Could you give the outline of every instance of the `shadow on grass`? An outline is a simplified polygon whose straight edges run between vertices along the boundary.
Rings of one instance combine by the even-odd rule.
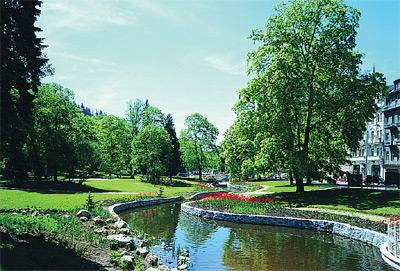
[[[0,233],[0,270],[82,270],[105,270],[102,266],[97,263],[87,260],[81,257],[75,252],[60,246],[53,243],[46,242],[40,237],[29,238],[29,242],[18,242],[11,238],[8,234]]]
[[[392,208],[400,208],[400,192],[384,191],[370,191],[358,189],[338,189],[336,190],[330,190],[310,191],[299,194],[300,193],[287,192],[277,193],[272,196],[275,197],[279,197],[282,201],[299,206],[304,207],[311,205],[331,205],[335,206],[342,205],[350,207],[359,210],[368,210],[387,207]]]
[[[0,187],[13,189],[18,190],[31,190],[35,192],[47,194],[59,193],[66,194],[71,194],[85,192],[110,192],[110,190],[105,190],[92,187],[77,183],[66,181],[34,181],[31,180],[27,181],[16,182],[10,181],[0,181]]]

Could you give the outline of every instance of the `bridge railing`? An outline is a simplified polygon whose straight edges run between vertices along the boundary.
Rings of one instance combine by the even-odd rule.
[[[400,257],[400,219],[398,218],[391,218],[389,221],[387,229],[388,245],[388,251],[392,254],[397,257]]]

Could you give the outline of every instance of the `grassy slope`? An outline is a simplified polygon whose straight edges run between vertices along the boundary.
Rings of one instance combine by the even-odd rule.
[[[147,192],[158,193],[161,186],[163,189],[163,195],[169,197],[175,196],[179,196],[184,195],[181,193],[189,193],[194,192],[195,188],[193,182],[185,181],[181,181],[182,186],[171,186],[153,185],[148,183],[144,183],[137,179],[116,179],[114,180],[90,180],[86,182],[86,185],[94,188],[108,191],[125,192]]]
[[[311,191],[303,194],[289,193],[280,193],[274,194],[274,197],[278,197],[282,199],[282,201],[294,205],[304,207],[309,207],[356,212],[389,216],[400,216],[400,192],[377,191],[354,189],[341,189],[339,190]]]
[[[296,186],[291,186],[289,182],[290,181],[265,181],[261,182],[256,182],[248,183],[252,185],[262,186],[266,186],[268,187],[263,190],[263,192],[279,192],[277,193],[284,192],[295,192],[296,190]],[[327,188],[335,187],[334,185],[324,184],[314,184],[312,185],[307,185],[304,187],[305,191],[309,191]]]
[[[23,209],[30,207],[34,207],[38,209],[47,210],[60,210],[65,211],[80,208],[85,205],[88,193],[84,192],[80,193],[61,193],[39,192],[16,190],[0,190],[0,210]],[[155,195],[158,193],[161,186],[157,186],[147,183],[143,183],[136,179],[117,179],[115,180],[93,180],[86,182],[86,186],[101,189],[106,191],[129,192],[150,192]],[[191,183],[185,183],[187,186],[176,187],[162,186],[164,190],[163,195],[168,197],[185,195],[184,193],[194,192],[195,188]],[[108,199],[116,199],[129,197],[132,195],[126,194],[104,194],[92,193],[95,201],[102,201]]]

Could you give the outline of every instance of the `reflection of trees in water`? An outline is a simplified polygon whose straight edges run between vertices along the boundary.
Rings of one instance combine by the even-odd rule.
[[[130,227],[135,230],[142,231],[149,235],[158,239],[162,239],[169,243],[173,242],[174,237],[176,228],[178,224],[179,218],[180,208],[180,204],[166,204],[164,205],[152,206],[141,208],[129,213],[122,214],[122,218],[129,223]]]
[[[338,238],[332,234],[296,229],[250,225],[243,225],[232,227],[228,238],[225,244],[222,261],[229,268],[235,270],[324,270],[328,267],[334,270],[346,270],[373,269],[374,264],[373,262],[381,256],[375,254],[374,250],[370,246],[345,238]]]
[[[212,220],[205,220],[198,217],[189,215],[182,213],[180,216],[180,220],[179,224],[181,228],[185,231],[185,238],[187,239],[184,241],[196,247],[202,246],[210,237],[214,233],[217,231],[218,227]]]

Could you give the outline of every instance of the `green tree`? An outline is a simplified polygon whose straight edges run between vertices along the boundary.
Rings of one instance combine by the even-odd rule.
[[[143,127],[145,127],[151,125],[162,127],[164,127],[166,121],[165,116],[159,108],[151,106],[148,106],[144,109],[143,114]]]
[[[276,8],[276,14],[269,18],[265,31],[255,30],[252,34],[252,39],[260,46],[248,54],[249,73],[253,76],[247,87],[240,92],[240,99],[235,109],[240,123],[249,122],[256,128],[252,137],[257,152],[254,157],[256,171],[264,172],[271,168],[285,167],[294,175],[298,192],[304,191],[303,180],[317,166],[321,172],[336,168],[345,161],[346,150],[356,148],[364,130],[366,121],[370,120],[377,107],[375,101],[382,97],[386,89],[385,78],[380,73],[361,74],[362,54],[355,50],[357,29],[360,13],[355,9],[345,5],[343,0],[293,0],[289,4],[283,3]]]
[[[169,167],[172,153],[172,144],[168,134],[162,127],[150,125],[143,128],[132,141],[132,163],[135,169],[142,173],[148,182],[155,183],[159,183],[161,175],[166,173]]]
[[[101,159],[101,168],[111,175],[113,173],[119,175],[123,172],[127,172],[131,173],[130,159],[131,151],[131,144],[132,138],[131,131],[127,123],[124,119],[111,115],[101,117],[98,121],[97,134],[98,142],[98,148]]]
[[[128,102],[128,108],[126,113],[126,117],[129,124],[132,130],[132,135],[135,136],[140,130],[143,126],[144,109],[145,110],[146,109],[146,105],[142,100],[138,99],[136,99],[136,100],[132,102],[132,101]]]
[[[202,172],[205,167],[218,167],[218,162],[216,166],[214,157],[218,156],[217,151],[216,141],[218,134],[218,129],[212,124],[205,117],[198,113],[194,113],[185,119],[185,129],[182,130],[179,138],[182,156],[185,167],[189,170],[198,170],[200,181],[202,178]]]
[[[249,179],[253,177],[255,173],[252,167],[255,163],[254,161],[255,155],[254,138],[250,138],[248,133],[245,132],[247,127],[244,123],[240,125],[236,122],[226,133],[224,139],[221,146],[222,148],[222,154],[221,154],[224,159],[227,170],[230,174],[231,179]]]
[[[60,171],[73,173],[74,170],[79,167],[79,162],[80,158],[78,158],[84,149],[84,143],[77,139],[84,136],[80,133],[83,125],[79,125],[79,129],[74,121],[84,117],[83,114],[73,102],[73,93],[69,90],[57,84],[44,84],[39,89],[36,95],[34,102],[33,120],[34,128],[29,138],[29,146],[31,161],[36,178],[40,180],[42,176],[54,176],[55,181]]]
[[[43,43],[43,39],[35,35],[42,30],[34,25],[40,13],[40,9],[41,1],[35,0],[4,0],[0,2],[1,18],[0,22],[1,26],[1,71],[0,114],[0,129],[1,133],[0,148],[0,162],[4,167],[3,174],[8,178],[17,180],[21,180],[26,176],[26,172],[28,168],[27,159],[25,153],[26,148],[27,136],[31,131],[32,125],[32,108],[34,96],[40,84],[40,79],[47,74],[51,73],[48,62],[42,51],[46,47]]]
[[[168,172],[169,177],[170,175],[170,179],[180,171],[181,167],[181,163],[180,146],[179,141],[177,137],[174,125],[173,119],[171,114],[168,114],[165,120],[165,129],[169,135],[172,145],[172,153],[169,167]]]

